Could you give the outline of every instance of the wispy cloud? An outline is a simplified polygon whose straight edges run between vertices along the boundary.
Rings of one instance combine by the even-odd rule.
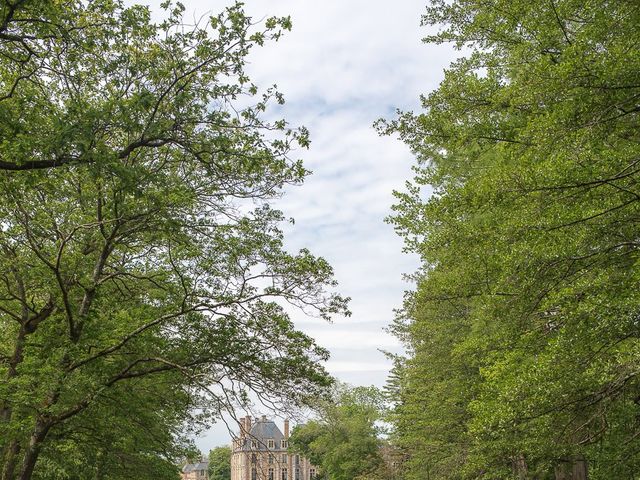
[[[393,319],[393,309],[401,306],[403,291],[407,288],[400,275],[416,270],[417,259],[401,253],[402,242],[383,220],[391,211],[393,189],[402,189],[405,180],[411,177],[412,154],[396,139],[378,137],[371,124],[379,117],[392,117],[396,108],[414,110],[420,108],[419,95],[435,88],[443,75],[443,70],[455,56],[451,47],[425,45],[420,42],[426,31],[418,25],[426,3],[422,0],[387,1],[383,0],[246,0],[246,10],[256,21],[271,15],[291,15],[294,28],[278,42],[254,51],[250,58],[249,72],[254,82],[264,87],[277,83],[288,102],[275,113],[296,125],[306,125],[311,132],[312,144],[310,151],[299,152],[313,174],[302,187],[290,189],[277,206],[297,221],[287,229],[287,246],[292,249],[306,247],[329,260],[335,269],[341,293],[351,296],[353,317],[328,324],[300,317],[296,319],[299,326],[332,351],[333,357],[326,367],[341,380],[355,384],[384,384],[390,364],[378,348],[398,351],[398,342],[382,330]],[[218,11],[231,1],[182,0],[195,16]],[[203,449],[229,440],[218,427],[198,442]]]

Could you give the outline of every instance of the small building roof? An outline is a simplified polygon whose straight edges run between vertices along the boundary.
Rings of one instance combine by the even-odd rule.
[[[189,463],[185,465],[182,469],[183,474],[184,473],[189,473],[195,471],[209,470],[208,469],[209,465],[209,461],[200,461],[202,462],[194,463]]]

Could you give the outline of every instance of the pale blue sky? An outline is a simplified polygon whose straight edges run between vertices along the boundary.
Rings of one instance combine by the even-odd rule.
[[[393,202],[392,191],[403,187],[404,181],[411,177],[412,155],[398,139],[379,137],[371,125],[379,117],[393,117],[395,109],[419,110],[419,95],[433,90],[443,76],[443,70],[456,56],[451,46],[426,45],[420,42],[427,31],[418,25],[427,0],[381,0],[246,0],[246,11],[257,20],[274,15],[291,15],[294,29],[280,40],[254,51],[250,58],[249,74],[256,85],[266,87],[276,82],[287,102],[278,113],[294,125],[305,125],[311,132],[311,149],[299,153],[313,174],[302,187],[293,188],[275,205],[297,221],[287,231],[287,246],[293,249],[308,247],[313,253],[324,257],[333,265],[342,294],[352,297],[352,317],[329,324],[318,320],[295,316],[296,325],[330,350],[333,356],[326,366],[341,381],[357,385],[383,385],[390,365],[379,349],[399,352],[399,343],[383,330],[393,318],[393,309],[401,306],[403,293],[409,286],[402,279],[402,274],[414,272],[418,259],[402,253],[402,242],[384,221]],[[216,13],[232,2],[216,0],[182,0],[188,12],[198,17],[208,12]],[[230,440],[225,425],[216,425],[196,442],[203,451]],[[160,1],[147,1],[154,9]]]

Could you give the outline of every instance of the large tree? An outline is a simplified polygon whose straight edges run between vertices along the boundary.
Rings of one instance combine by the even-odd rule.
[[[640,378],[640,350],[638,268],[640,240],[640,83],[640,7],[637,2],[565,0],[433,1],[422,21],[442,28],[428,41],[451,41],[465,48],[465,56],[451,65],[438,89],[423,99],[424,113],[405,113],[382,128],[399,133],[417,155],[416,178],[399,196],[393,221],[411,249],[423,257],[417,291],[407,297],[406,310],[394,327],[407,346],[409,357],[398,361],[393,389],[398,396],[395,420],[400,441],[411,451],[410,478],[584,478],[588,471],[593,479],[636,478],[640,468]]]
[[[0,2],[0,341],[0,454],[3,480],[38,478],[172,478],[177,474],[171,464],[188,448],[187,435],[254,394],[264,401],[301,403],[320,394],[331,381],[319,363],[328,353],[295,329],[289,318],[290,305],[325,318],[345,311],[345,300],[327,290],[335,284],[329,264],[305,250],[292,254],[285,251],[279,225],[284,215],[268,206],[286,185],[299,185],[308,173],[290,154],[294,145],[308,146],[306,130],[289,128],[284,120],[268,123],[260,117],[271,101],[283,101],[274,87],[261,94],[244,73],[245,58],[252,47],[276,38],[291,25],[288,18],[271,18],[256,27],[238,4],[193,26],[185,22],[182,7],[165,4],[165,20],[154,24],[146,7],[125,7],[121,1],[63,1],[14,0]]]

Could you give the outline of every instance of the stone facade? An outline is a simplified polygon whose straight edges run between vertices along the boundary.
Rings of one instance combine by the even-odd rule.
[[[318,479],[318,469],[305,458],[298,455],[288,453],[289,421],[284,421],[284,435],[274,422],[264,416],[252,422],[251,417],[242,418],[239,436],[233,439],[232,447],[231,470],[231,480],[311,480]]]

